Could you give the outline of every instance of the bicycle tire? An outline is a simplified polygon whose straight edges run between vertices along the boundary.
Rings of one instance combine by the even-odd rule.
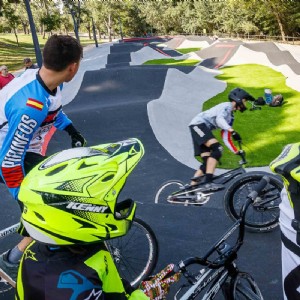
[[[270,199],[270,202],[263,204],[259,204],[251,205],[246,213],[245,222],[245,229],[252,232],[268,232],[273,230],[278,226],[279,214],[279,204],[281,201],[280,194],[283,184],[279,178],[269,173],[257,171],[258,172],[249,172],[235,179],[232,183],[226,190],[224,196],[224,205],[226,213],[231,219],[235,221],[239,218],[239,213],[242,206],[246,200],[247,195],[249,194],[258,183],[263,176],[267,175],[270,179],[270,181],[264,190],[265,191],[261,196],[262,200],[266,200]]]
[[[157,263],[159,252],[159,248],[157,239],[153,231],[150,226],[139,218],[135,218],[132,223],[131,227],[127,234],[121,237],[106,241],[106,245],[112,256],[121,277],[127,280],[135,288],[137,288],[140,282],[151,275]]]
[[[169,180],[161,185],[157,191],[155,195],[155,197],[154,201],[156,204],[161,203],[168,203],[167,201],[167,197],[171,195],[174,191],[175,192],[179,190],[179,188],[184,186],[184,184],[182,181],[178,180]]]
[[[227,300],[263,300],[263,297],[261,292],[257,284],[253,278],[249,273],[243,272],[238,272],[235,277],[232,278],[230,286],[230,295],[232,297]]]

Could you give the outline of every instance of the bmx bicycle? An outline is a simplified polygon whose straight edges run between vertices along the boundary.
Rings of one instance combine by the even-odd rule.
[[[247,163],[246,158],[246,154],[242,149],[241,143],[239,143],[239,154],[242,158],[239,162],[239,167],[213,177],[213,184],[206,186],[206,184],[200,182],[196,185],[186,184],[179,180],[170,180],[162,184],[157,191],[154,200],[156,204],[170,203],[172,204],[201,206],[208,202],[213,194],[217,192],[223,191],[227,185],[224,195],[224,207],[227,215],[234,221],[239,218],[239,212],[245,200],[248,193],[251,192],[263,176],[268,175],[270,179],[260,196],[261,200],[251,205],[247,213],[245,221],[245,228],[250,231],[255,232],[269,232],[278,226],[279,215],[280,193],[283,187],[283,183],[278,176],[262,171],[256,171],[246,172],[244,167]]]
[[[211,300],[215,298],[220,290],[226,300],[263,300],[262,294],[257,284],[253,278],[249,273],[240,271],[236,264],[237,254],[243,244],[245,233],[245,220],[247,209],[254,203],[261,201],[261,194],[265,188],[270,182],[269,176],[263,176],[254,189],[248,194],[240,211],[238,219],[235,222],[227,231],[208,251],[203,257],[191,257],[179,262],[174,271],[182,274],[185,279],[186,283],[180,286],[175,295],[174,299],[186,300],[199,299]],[[230,242],[228,242],[237,231],[237,237]],[[202,266],[200,270],[197,269],[200,264]]]
[[[157,263],[159,252],[158,242],[155,234],[149,225],[139,218],[134,218],[130,229],[126,235],[121,237],[109,240],[105,242],[107,248],[113,258],[119,272],[120,276],[130,282],[132,286],[136,288],[139,284],[142,281],[152,273]],[[15,286],[15,282],[10,280],[6,273],[0,272],[0,294],[7,292]],[[20,225],[20,222],[0,231],[0,239],[5,238],[16,233]]]

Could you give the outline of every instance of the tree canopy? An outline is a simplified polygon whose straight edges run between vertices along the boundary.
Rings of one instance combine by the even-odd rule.
[[[86,32],[90,33],[93,19],[98,36],[105,35],[110,38],[114,35],[118,35],[122,32],[125,36],[140,36],[146,33],[167,35],[174,34],[207,34],[212,35],[225,33],[229,34],[243,34],[279,36],[284,41],[287,36],[300,37],[300,0],[164,0],[160,1],[150,0],[125,0],[121,1],[109,0],[104,1],[90,0],[31,0],[30,5],[36,26],[39,32],[45,36],[45,33],[74,31],[77,37],[78,32]],[[20,32],[29,33],[29,27],[24,2],[20,0],[0,0],[0,32]]]

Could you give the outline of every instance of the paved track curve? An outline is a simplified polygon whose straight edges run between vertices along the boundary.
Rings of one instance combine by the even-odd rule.
[[[148,107],[152,100],[156,100],[166,93],[165,89],[169,74],[175,70],[190,77],[195,68],[176,68],[127,65],[130,61],[131,55],[123,55],[121,61],[107,58],[112,54],[121,53],[132,53],[127,41],[124,45],[124,50],[110,51],[110,46],[104,45],[98,49],[94,49],[87,55],[83,65],[89,64],[89,71],[79,73],[78,77],[82,78],[82,82],[77,83],[80,87],[74,99],[69,98],[64,109],[91,145],[122,140],[129,137],[136,137],[142,140],[146,151],[145,156],[129,178],[126,187],[122,192],[121,198],[131,197],[139,203],[137,214],[150,224],[156,233],[160,246],[160,256],[156,272],[170,262],[177,262],[185,257],[203,254],[209,247],[232,223],[225,214],[222,201],[222,194],[216,195],[204,207],[186,207],[158,204],[154,204],[154,194],[161,183],[169,179],[177,178],[186,182],[195,170],[174,158],[158,141],[150,125]],[[249,272],[254,276],[267,300],[281,300],[280,241],[280,233],[278,229],[268,234],[259,234],[247,233],[245,243],[239,255],[238,262],[241,269]],[[2,208],[0,212],[1,226],[5,227],[18,221],[19,211],[17,206],[3,186],[1,192]],[[53,153],[70,146],[70,140],[65,132],[56,132],[48,149],[49,154]],[[8,239],[0,243],[2,251],[16,242]],[[13,299],[13,293],[7,295],[0,295],[0,299],[8,300]],[[69,91],[74,90],[75,81],[69,84]],[[168,299],[172,299],[174,292],[173,288]],[[126,65],[117,65],[124,62]],[[178,140],[177,147],[181,146]]]

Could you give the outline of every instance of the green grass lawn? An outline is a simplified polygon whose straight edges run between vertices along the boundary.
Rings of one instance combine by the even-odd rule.
[[[144,63],[144,65],[172,65],[189,66],[194,66],[200,62],[199,60],[191,59],[187,59],[177,60],[169,58],[167,59],[158,59],[150,60]]]
[[[228,100],[228,95],[231,90],[237,87],[243,88],[256,98],[260,96],[264,96],[264,88],[271,88],[273,95],[282,94],[285,100],[283,107],[270,107],[266,105],[260,110],[250,111],[251,103],[248,103],[248,110],[243,113],[236,112],[234,127],[237,132],[239,132],[243,139],[243,147],[247,155],[248,167],[267,166],[276,157],[280,154],[284,145],[291,143],[298,142],[300,134],[300,114],[298,113],[300,109],[300,93],[288,87],[285,82],[285,76],[268,67],[254,64],[243,65],[227,67],[220,69],[223,73],[215,78],[227,82],[227,87],[225,91],[206,101],[203,106],[204,111],[220,103]],[[224,153],[221,163],[218,167],[228,169],[237,167],[240,157],[233,154],[224,146]],[[173,60],[154,60],[144,64],[162,64],[170,61],[173,65],[180,64]],[[215,132],[215,135],[222,143],[219,132]]]
[[[18,33],[19,47],[14,34],[4,34],[0,36],[0,65],[7,65],[10,72],[17,71],[24,68],[23,64],[23,60],[26,56],[32,58],[33,62],[36,62],[35,57],[35,53],[31,35],[19,34]],[[80,41],[83,46],[94,43],[94,41],[87,38],[80,37]],[[42,52],[43,47],[48,39],[44,39],[41,35],[38,35],[38,41]]]
[[[243,113],[236,112],[234,127],[242,136],[244,144],[244,149],[247,153],[248,166],[263,166],[268,165],[273,159],[279,155],[282,150],[283,146],[289,143],[294,143],[299,141],[300,131],[300,116],[299,112],[300,106],[300,93],[288,87],[285,82],[286,78],[282,74],[262,65],[249,64],[222,68],[222,74],[215,78],[226,82],[227,86],[226,90],[208,101],[204,103],[203,109],[205,110],[219,103],[226,101],[229,91],[236,87],[241,87],[247,91],[256,98],[264,95],[264,88],[270,88],[274,95],[281,93],[286,101],[282,107],[271,107],[264,105],[261,110],[250,111],[249,109]],[[226,168],[232,168],[236,166],[239,159],[225,149],[221,167]],[[250,102],[247,108],[251,108]]]
[[[179,48],[181,49],[176,49],[176,51],[181,53],[184,54],[185,54],[198,51],[202,49],[200,48]]]

